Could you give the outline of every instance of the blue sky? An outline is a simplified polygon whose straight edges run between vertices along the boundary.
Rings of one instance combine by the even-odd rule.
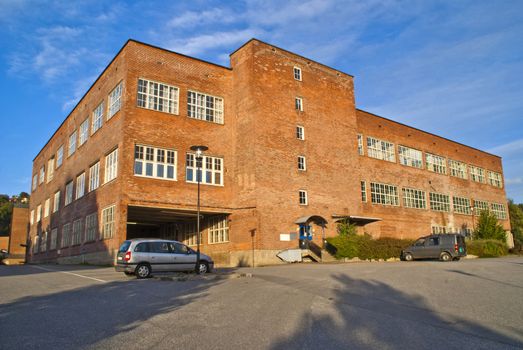
[[[91,84],[129,37],[228,66],[228,55],[252,36],[334,67],[355,76],[357,107],[502,156],[508,197],[523,203],[523,1],[413,1],[372,0],[362,1],[309,0],[293,1],[274,0],[252,1],[90,1],[0,0],[0,148],[0,193],[16,194],[30,189],[32,160]]]

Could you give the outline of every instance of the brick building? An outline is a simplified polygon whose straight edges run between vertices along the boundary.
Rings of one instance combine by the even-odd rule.
[[[257,264],[278,262],[277,251],[298,246],[297,235],[310,235],[319,244],[323,236],[336,235],[336,220],[349,218],[372,236],[416,237],[431,232],[470,231],[479,210],[489,208],[498,215],[505,228],[509,230],[501,161],[499,157],[357,109],[355,105],[353,77],[337,70],[253,38],[230,55],[230,67],[225,67],[131,40],[127,42],[86,93],[34,160],[30,217],[31,257],[32,261],[87,262],[112,262],[116,250],[124,239],[139,237],[169,237],[194,245],[196,240],[196,164],[190,145],[209,146],[202,163],[203,169],[201,198],[203,218],[201,234],[202,249],[222,265],[249,264],[254,255]]]

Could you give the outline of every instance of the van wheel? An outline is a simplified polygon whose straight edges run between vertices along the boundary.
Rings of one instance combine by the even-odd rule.
[[[201,260],[198,266],[199,272],[200,274],[204,274],[208,272],[209,272],[209,268],[207,262]]]
[[[446,262],[451,261],[452,259],[452,258],[449,253],[443,252],[440,256],[440,260]]]
[[[405,253],[404,256],[404,260],[407,261],[413,261],[413,257],[411,253]]]
[[[151,269],[149,265],[145,264],[139,264],[136,268],[135,270],[135,274],[138,279],[142,279],[147,278],[149,277],[151,273]]]

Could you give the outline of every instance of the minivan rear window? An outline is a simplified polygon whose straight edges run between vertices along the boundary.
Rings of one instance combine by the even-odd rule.
[[[118,252],[121,253],[127,252],[128,249],[131,244],[131,241],[124,241],[120,247]]]
[[[457,235],[457,243],[460,244],[464,244],[464,237],[461,235]]]

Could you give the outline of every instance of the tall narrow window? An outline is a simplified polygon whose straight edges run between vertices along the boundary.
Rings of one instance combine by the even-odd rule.
[[[302,80],[302,70],[298,67],[294,67],[293,70],[294,75],[294,79],[300,81]]]
[[[63,155],[64,147],[62,144],[58,149],[56,155],[56,168],[58,168],[62,165],[63,159]]]
[[[308,205],[308,200],[307,191],[303,190],[299,190],[299,204],[302,205]]]
[[[31,210],[30,215],[30,225],[33,225],[34,223],[34,210]]]
[[[82,198],[85,192],[85,172],[84,172],[77,177],[76,182],[76,199]]]
[[[366,183],[365,181],[360,181],[361,193],[361,198],[362,202],[367,202],[367,198]]]
[[[139,176],[150,177],[162,179],[173,180],[177,180],[176,171],[177,152],[169,149],[158,148],[141,145],[135,145],[135,156],[134,175]]]
[[[45,252],[47,249],[47,231],[45,231],[41,233],[40,250],[40,252]]]
[[[118,149],[117,149],[112,152],[106,156],[105,163],[105,179],[104,183],[106,183],[116,178],[117,177],[118,157]]]
[[[50,198],[47,198],[44,203],[44,212],[43,217],[45,218],[49,216],[50,210]]]
[[[54,175],[54,160],[55,162],[54,155],[52,159],[51,157],[48,161],[47,172],[47,183],[48,183],[53,179]]]
[[[57,238],[58,230],[57,228],[53,228],[51,231],[50,241],[50,245],[49,250],[55,250],[57,246]]]
[[[296,97],[295,100],[295,109],[299,111],[303,111],[303,102],[302,98]]]
[[[32,188],[33,191],[36,190],[38,183],[38,176],[36,173],[33,177]]]
[[[138,107],[174,114],[178,114],[179,89],[177,87],[143,79],[138,79],[138,90],[137,101]]]
[[[42,217],[42,206],[41,204],[37,206],[36,215],[36,222],[40,222]]]
[[[304,127],[299,125],[296,128],[296,135],[297,139],[302,140],[306,139],[305,138],[304,133]]]
[[[103,101],[93,110],[92,115],[92,124],[91,133],[94,134],[97,130],[101,128],[103,124],[104,103]]]
[[[115,226],[115,205],[110,205],[112,206],[107,207],[102,210],[102,239],[106,239],[111,238],[114,236]]]
[[[222,158],[207,156],[203,156],[202,162],[202,166],[201,171],[202,171],[201,182],[202,184],[219,185],[223,185],[223,160]],[[197,166],[196,162],[195,155],[191,153],[186,153],[186,182],[197,183]]]
[[[74,154],[76,150],[77,135],[77,131],[75,130],[69,137],[68,152],[68,156],[70,156]]]
[[[223,109],[224,107],[223,98],[192,91],[188,91],[188,117],[196,119],[204,120],[221,124],[223,124]]]
[[[87,140],[89,135],[89,118],[85,118],[87,119],[80,125],[79,134],[79,146],[83,145]]]
[[[362,134],[358,134],[357,136],[358,140],[358,154],[360,155],[364,155],[363,142],[363,136]]]
[[[72,246],[81,244],[82,240],[81,234],[83,230],[83,220],[79,219],[73,222],[72,242]]]
[[[97,214],[96,212],[86,216],[85,231],[85,242],[88,242],[95,241],[98,233],[98,223]]]
[[[306,158],[303,156],[298,156],[298,170],[302,171],[306,171]]]
[[[70,182],[66,184],[65,195],[65,205],[67,205],[71,203],[73,199],[73,181],[70,181]]]
[[[39,184],[42,184],[44,182],[45,178],[45,168],[43,165],[40,169],[39,176]]]
[[[53,213],[55,213],[59,210],[60,202],[60,191],[56,191],[58,192],[55,192],[53,200]]]
[[[93,191],[99,187],[99,176],[100,162],[98,162],[89,168],[89,191]]]
[[[108,112],[107,119],[108,120],[115,114],[120,110],[121,106],[122,84],[122,82],[121,82],[110,92],[108,102],[109,108]]]
[[[63,248],[67,247],[71,245],[71,240],[72,228],[70,223],[66,223],[68,224],[64,224],[62,228],[62,233],[61,248]]]

